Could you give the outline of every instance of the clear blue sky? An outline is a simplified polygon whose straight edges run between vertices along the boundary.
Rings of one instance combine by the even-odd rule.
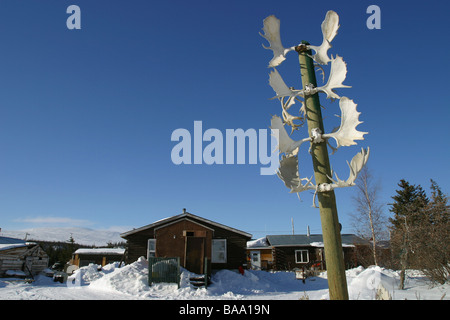
[[[449,193],[449,127],[448,74],[450,70],[447,14],[450,4],[444,1],[319,1],[117,1],[50,0],[32,1],[1,0],[0,9],[0,227],[7,230],[46,226],[80,226],[98,229],[139,227],[159,219],[181,213],[183,207],[195,214],[252,233],[254,237],[291,232],[291,217],[297,233],[305,233],[309,224],[313,233],[321,233],[319,210],[311,208],[312,193],[301,193],[302,202],[275,176],[260,176],[261,165],[173,165],[170,155],[176,142],[171,141],[171,133],[179,127],[193,132],[194,120],[202,120],[204,129],[267,129],[273,114],[281,115],[281,109],[268,82],[270,51],[262,48],[267,42],[259,35],[264,17],[274,13],[281,21],[281,37],[285,46],[297,45],[302,39],[318,46],[322,40],[320,25],[327,11],[334,10],[339,14],[341,26],[329,53],[344,57],[348,68],[346,83],[353,88],[338,91],[357,102],[363,123],[357,129],[370,132],[357,146],[342,148],[329,159],[342,179],[348,175],[347,161],[363,147],[371,147],[369,166],[381,183],[383,203],[389,203],[401,178],[429,189],[429,178],[435,179],[445,192]],[[336,189],[340,219],[345,233],[352,232],[349,216],[353,209],[351,199],[355,189]],[[289,85],[299,88],[301,84],[295,52],[278,69]],[[66,9],[71,3],[81,7],[81,30],[68,30]],[[372,4],[381,7],[381,30],[368,30],[366,8]],[[325,128],[337,126],[338,103],[327,104],[323,95]],[[306,164],[300,173],[303,177],[312,175],[310,157],[305,147],[300,159]]]

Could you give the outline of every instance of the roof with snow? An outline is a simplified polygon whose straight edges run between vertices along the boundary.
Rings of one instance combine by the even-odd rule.
[[[78,254],[95,255],[123,255],[125,251],[125,249],[121,248],[80,248],[75,251],[74,254]]]
[[[269,247],[269,244],[267,242],[266,236],[262,238],[256,239],[257,240],[252,240],[247,242],[247,248],[264,248]]]
[[[151,228],[165,225],[181,219],[187,219],[191,218],[197,221],[202,221],[207,224],[211,225],[237,233],[238,233],[250,238],[252,237],[252,235],[243,231],[221,224],[201,217],[192,214],[188,212],[183,212],[182,214],[159,220],[151,224],[138,228],[119,234],[123,239],[129,235]]]
[[[24,240],[13,238],[0,236],[0,250],[6,250],[14,248],[23,247],[28,245],[29,243]]]
[[[269,246],[310,246],[323,247],[323,236],[320,234],[305,235],[301,234],[295,235],[268,235],[266,236]],[[342,234],[341,237],[343,246],[351,246],[359,244],[367,244],[367,242],[353,234]]]

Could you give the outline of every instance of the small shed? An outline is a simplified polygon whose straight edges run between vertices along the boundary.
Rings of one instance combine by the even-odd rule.
[[[24,240],[6,237],[0,237],[0,277],[8,276],[8,274],[17,274],[21,273],[25,275],[34,275],[40,273],[48,267],[49,257],[41,247],[36,242],[28,242]]]
[[[247,250],[249,266],[254,269],[292,270],[307,267],[316,266],[322,269],[326,269],[323,238],[321,234],[298,234],[294,235],[269,235],[256,241],[247,242]],[[353,234],[341,234],[344,260],[347,269],[358,265],[357,252],[362,247],[367,247],[369,243]]]
[[[71,264],[75,265],[79,267],[87,266],[91,263],[103,266],[110,263],[122,261],[124,257],[125,249],[121,248],[80,248],[74,252],[72,257]]]
[[[243,231],[192,214],[183,210],[182,214],[163,219],[150,224],[121,234],[128,244],[127,263],[135,261],[140,257],[179,257],[181,266],[194,273],[203,274],[206,260],[208,274],[211,269],[236,269],[246,264],[246,243],[251,239],[252,235]]]
[[[266,236],[258,239],[247,242],[248,265],[251,269],[258,270],[270,270],[274,268],[273,264],[274,260],[273,261],[272,247],[268,244]]]

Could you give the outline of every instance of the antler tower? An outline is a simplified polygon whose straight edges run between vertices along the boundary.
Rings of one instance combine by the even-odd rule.
[[[360,123],[355,103],[347,97],[340,97],[334,90],[340,88],[351,88],[343,83],[346,77],[347,67],[342,57],[328,57],[328,51],[339,27],[339,18],[335,11],[328,11],[322,25],[323,43],[319,46],[313,46],[305,41],[298,45],[288,48],[283,47],[280,37],[280,21],[274,16],[270,16],[265,19],[262,36],[269,41],[270,46],[264,48],[272,50],[274,55],[269,64],[274,69],[269,75],[269,83],[274,90],[282,108],[282,118],[274,115],[271,120],[271,130],[278,130],[278,149],[281,155],[280,167],[277,174],[292,193],[297,193],[307,190],[315,190],[313,202],[313,206],[317,208],[315,198],[318,198],[321,219],[328,279],[330,299],[337,300],[348,300],[348,294],[339,224],[334,188],[353,186],[358,174],[367,161],[369,153],[369,148],[363,149],[354,157],[349,165],[350,171],[349,178],[345,181],[339,179],[336,173],[334,181],[329,159],[328,146],[335,152],[342,146],[356,145],[355,140],[363,140],[364,132],[360,132],[356,128]],[[295,50],[299,56],[302,84],[302,90],[296,90],[287,86],[278,72],[275,68],[285,60],[287,53]],[[341,123],[339,129],[331,133],[324,133],[324,128],[319,97],[320,92],[325,93],[328,99],[338,100],[341,113]],[[300,146],[306,142],[310,142],[309,152],[312,157],[315,185],[311,178],[300,178],[298,157]],[[331,62],[330,72],[328,80],[321,88],[317,86],[315,71],[316,65],[326,65]],[[297,141],[291,139],[285,128],[286,125],[291,127],[291,134],[302,126],[305,117],[308,128],[308,137]],[[296,102],[300,102],[301,106],[298,115],[291,115],[288,111]],[[329,142],[330,137],[336,141],[336,147],[331,146]],[[300,121],[300,124],[293,121]]]

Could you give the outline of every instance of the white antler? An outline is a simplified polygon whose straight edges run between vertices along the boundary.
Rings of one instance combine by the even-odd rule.
[[[284,81],[278,71],[274,67],[273,71],[270,72],[269,77],[269,83],[272,88],[275,92],[277,98],[287,97],[294,98],[298,96],[303,96],[303,90],[297,90],[289,88]]]
[[[337,180],[336,181],[329,177],[333,182],[331,185],[332,188],[346,187],[355,185],[355,181],[359,173],[366,164],[367,163],[370,151],[369,146],[366,150],[362,148],[361,151],[354,156],[349,165],[350,171],[349,177],[346,181],[340,180],[336,173],[334,173]]]
[[[369,148],[363,149],[354,156],[348,165],[351,171],[347,180],[341,180],[335,172],[331,171],[331,177],[327,176],[330,182],[313,184],[311,178],[300,178],[299,171],[299,149],[302,144],[307,141],[311,142],[310,152],[313,145],[326,142],[335,151],[342,146],[356,145],[355,140],[364,140],[364,135],[368,133],[359,131],[355,128],[362,123],[359,119],[360,112],[357,111],[357,104],[347,97],[340,97],[334,89],[351,87],[343,84],[346,78],[347,66],[342,57],[336,55],[336,59],[328,56],[328,50],[332,47],[331,42],[337,34],[339,27],[339,17],[336,12],[329,10],[326,15],[321,27],[323,38],[322,45],[316,46],[302,44],[298,46],[287,48],[283,47],[280,36],[280,20],[272,15],[264,19],[263,26],[264,35],[260,33],[269,43],[268,47],[262,46],[273,51],[273,57],[268,66],[275,69],[269,73],[269,83],[277,95],[273,99],[277,98],[280,102],[282,107],[282,118],[273,115],[270,128],[278,141],[278,151],[282,154],[279,168],[277,172],[278,177],[282,180],[291,193],[298,193],[308,190],[314,190],[313,206],[317,207],[315,203],[316,195],[324,192],[328,192],[337,188],[353,186],[359,173],[366,164],[369,156]],[[299,97],[305,99],[319,92],[326,93],[328,99],[340,99],[339,105],[341,112],[341,120],[340,127],[331,133],[325,134],[317,127],[311,129],[308,137],[297,141],[293,140],[288,134],[285,128],[285,123],[293,128],[291,133],[299,127],[294,121],[303,121],[302,113],[307,118],[305,103]],[[295,50],[300,53],[310,49],[316,51],[312,58],[322,71],[323,77],[325,73],[321,65],[326,65],[331,61],[330,73],[326,84],[320,87],[316,87],[311,83],[305,84],[303,90],[298,90],[288,87],[275,67],[281,64],[285,59],[288,52]],[[302,103],[299,116],[294,116],[287,111],[295,104],[296,100]],[[336,148],[330,145],[329,138],[336,140]],[[337,180],[332,180],[334,175]]]
[[[359,115],[362,113],[356,111],[357,104],[350,99],[346,97],[342,97],[339,102],[339,106],[341,110],[341,122],[340,126],[338,130],[332,133],[328,134],[323,134],[321,138],[334,138],[337,144],[336,149],[342,146],[349,146],[358,144],[354,140],[364,140],[364,134],[367,134],[367,132],[361,132],[355,129],[357,126],[362,123],[359,119]]]
[[[285,104],[284,102],[284,98],[281,98],[280,100],[282,107],[282,114],[284,123],[291,127],[292,128],[291,133],[291,134],[296,130],[303,125],[303,117],[299,116],[295,116],[291,115],[288,111],[291,106],[295,103],[295,98],[288,98],[287,102]],[[294,119],[302,122],[298,124],[294,123]],[[302,101],[300,101],[302,104],[302,109],[304,105]]]
[[[308,179],[306,178],[300,179],[299,177],[298,156],[283,156],[280,162],[280,166],[277,172],[278,177],[283,181],[286,187],[290,189],[290,193],[297,193],[308,190],[314,190],[315,186],[311,183],[312,177]],[[306,182],[303,186],[302,181],[306,180]]]
[[[269,63],[269,67],[275,67],[281,64],[286,58],[286,54],[291,51],[295,50],[295,47],[285,48],[283,47],[280,36],[280,20],[273,15],[272,15],[263,20],[263,28],[264,34],[259,34],[269,42],[269,47],[263,46],[265,49],[269,49],[273,51],[273,57]]]
[[[337,34],[339,27],[339,17],[335,11],[328,11],[324,20],[321,26],[323,37],[323,43],[319,46],[310,46],[308,47],[316,52],[312,57],[317,63],[324,65],[328,64],[332,60],[328,56],[327,51],[332,47],[331,42]]]
[[[343,85],[343,81],[345,80],[347,71],[346,63],[343,61],[342,57],[336,56],[336,58],[332,59],[329,78],[326,85],[321,87],[316,88],[317,91],[321,91],[327,94],[327,98],[338,99],[341,97],[335,93],[333,89],[340,88],[351,88],[351,86]]]
[[[280,117],[274,115],[271,120],[271,124],[270,128],[273,130],[278,130],[279,132],[278,148],[280,153],[284,153],[287,155],[296,155],[298,152],[298,148],[305,142],[310,140],[310,138],[306,138],[298,141],[295,141],[289,137],[284,127],[284,125]]]
[[[303,118],[299,116],[294,116],[288,113],[288,111],[295,102],[298,96],[303,96],[303,90],[295,90],[288,87],[285,83],[278,71],[274,67],[274,69],[269,75],[269,83],[275,92],[277,97],[280,101],[282,106],[283,112],[283,119],[285,123],[292,127],[292,131],[296,130],[303,124],[296,124],[292,121],[297,120],[303,120]],[[303,102],[299,100],[302,104],[303,106]]]
[[[331,63],[330,74],[327,83],[323,86],[315,88],[311,86],[306,86],[304,90],[298,90],[289,88],[284,81],[278,71],[274,68],[269,75],[269,83],[270,85],[276,93],[277,98],[287,97],[292,98],[289,103],[293,104],[296,97],[303,97],[307,95],[312,95],[320,91],[327,94],[327,98],[340,99],[340,96],[335,93],[333,89],[342,88],[351,88],[351,86],[344,85],[343,82],[346,78],[347,70],[346,64],[341,56],[336,56]]]

